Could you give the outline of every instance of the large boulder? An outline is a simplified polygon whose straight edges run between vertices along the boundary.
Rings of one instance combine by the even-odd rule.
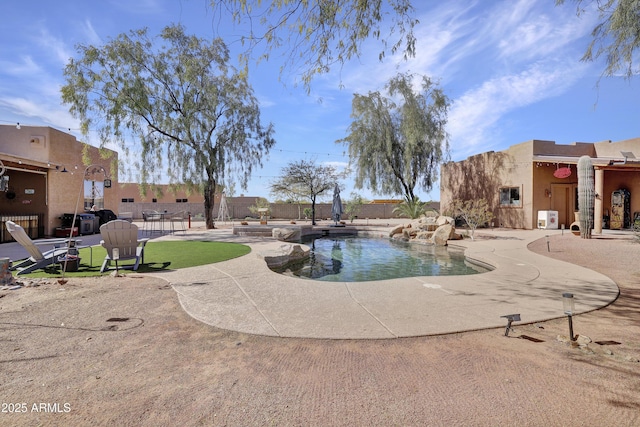
[[[442,215],[437,218],[436,223],[439,226],[447,224],[452,224],[452,226],[455,222],[455,220],[451,217]]]
[[[274,228],[272,231],[272,237],[277,240],[282,241],[300,241],[301,237],[301,232],[300,228]]]
[[[402,233],[405,239],[409,240],[414,237],[416,236],[419,231],[419,229],[410,227],[403,229]]]
[[[433,235],[433,232],[429,231],[421,231],[417,233],[415,237],[416,240],[425,241],[431,240]]]
[[[283,267],[289,263],[304,260],[309,256],[310,249],[305,246],[304,249],[301,245],[295,244],[283,244],[277,249],[271,250],[265,253],[259,253],[258,256],[262,257],[269,267]]]
[[[464,240],[464,236],[463,235],[459,233],[454,230],[454,232],[452,236],[451,236],[449,240]]]
[[[431,231],[429,232],[435,231],[438,227],[438,225],[434,222],[422,224],[420,228],[425,231]]]
[[[404,231],[402,230],[406,227],[403,225],[398,225],[391,229],[391,230],[389,233],[389,237],[393,237],[397,234],[400,234]]]
[[[406,241],[408,240],[404,233],[402,232],[395,234],[391,237],[393,240],[402,241]]]
[[[446,246],[448,241],[454,236],[455,232],[454,227],[450,224],[444,224],[437,228],[433,235],[432,240],[435,245],[440,246]]]
[[[420,228],[423,230],[428,231],[435,231],[435,230],[438,226],[436,222],[437,218],[435,217],[423,217],[421,220]]]

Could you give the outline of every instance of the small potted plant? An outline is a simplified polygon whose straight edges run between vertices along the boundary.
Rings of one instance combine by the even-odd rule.
[[[69,254],[65,254],[58,257],[58,261],[61,265],[63,271],[68,272],[74,272],[78,271],[79,266],[80,262],[80,257],[76,255]]]

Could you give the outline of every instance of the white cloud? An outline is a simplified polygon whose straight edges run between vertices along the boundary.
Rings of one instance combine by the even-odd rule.
[[[455,101],[449,116],[449,131],[451,135],[453,151],[476,152],[479,145],[486,149],[489,141],[488,135],[494,132],[494,128],[504,115],[514,110],[534,103],[544,99],[556,96],[562,93],[583,75],[585,66],[572,62],[556,64],[534,64],[529,68],[517,74],[498,77],[484,82],[480,87],[469,90]]]
[[[331,166],[333,167],[340,173],[348,169],[349,164],[348,162],[334,161],[327,161],[325,162],[320,162],[324,165],[327,166]]]
[[[73,128],[78,128],[78,122],[72,118],[70,114],[58,105],[55,105],[45,99],[27,99],[19,97],[5,97],[0,99],[0,108],[8,110],[15,114],[26,117],[41,120],[49,124],[54,127]]]
[[[103,44],[102,40],[94,28],[90,20],[86,19],[83,24],[82,27],[85,38],[88,40],[88,43],[95,46],[99,46]]]
[[[496,26],[497,31],[494,32],[500,57],[506,59],[523,61],[557,54],[562,51],[589,32],[596,22],[596,15],[584,15],[579,20],[565,9],[555,8],[552,15],[533,8],[535,3],[528,0],[520,0],[516,9],[520,12],[511,17],[499,16],[500,21],[508,21],[507,25]]]
[[[415,32],[417,40],[415,57],[404,60],[401,54],[387,57],[382,61],[377,60],[381,46],[377,40],[372,40],[364,44],[361,59],[353,61],[346,65],[340,76],[340,80],[347,91],[364,94],[370,91],[382,90],[389,79],[398,73],[407,71],[434,76],[438,78],[446,74],[446,66],[449,62],[450,49],[459,39],[465,35],[465,28],[470,22],[461,15],[467,7],[460,4],[446,2],[446,6],[431,10],[424,15],[419,17],[420,23]],[[335,85],[337,81],[334,73],[325,78],[329,85]]]
[[[45,52],[52,53],[57,59],[61,64],[66,64],[73,55],[72,51],[68,49],[64,41],[50,34],[48,30],[43,28],[40,32],[40,37],[36,40],[38,40],[39,45],[43,47]]]
[[[272,107],[277,105],[277,103],[266,96],[259,96],[257,97],[260,108],[267,108]]]
[[[0,61],[0,67],[4,73],[23,78],[28,75],[38,74],[43,71],[41,66],[34,59],[31,55],[21,55],[18,57],[19,61],[8,61],[6,60]]]

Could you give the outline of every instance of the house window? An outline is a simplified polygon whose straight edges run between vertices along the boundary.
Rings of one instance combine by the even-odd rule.
[[[133,203],[134,201],[134,199],[132,198],[122,198],[121,201],[123,203]]]
[[[104,209],[104,181],[84,180],[84,211],[95,210],[100,210]]]
[[[520,187],[501,187],[500,190],[500,206],[507,207],[505,206],[514,207],[521,207]]]
[[[187,203],[188,201],[188,199],[184,199],[183,197],[183,199],[177,198],[176,201],[176,203]]]
[[[152,201],[152,203],[157,203],[157,198],[153,198]]]

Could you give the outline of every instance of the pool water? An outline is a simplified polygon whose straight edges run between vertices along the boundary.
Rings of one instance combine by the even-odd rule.
[[[450,249],[441,246],[412,244],[387,239],[350,236],[332,236],[312,239],[303,242],[311,248],[309,260],[289,265],[285,268],[276,271],[288,275],[324,281],[335,281],[356,282],[391,279],[405,277],[479,274],[490,270],[469,262],[465,259],[463,251]]]

